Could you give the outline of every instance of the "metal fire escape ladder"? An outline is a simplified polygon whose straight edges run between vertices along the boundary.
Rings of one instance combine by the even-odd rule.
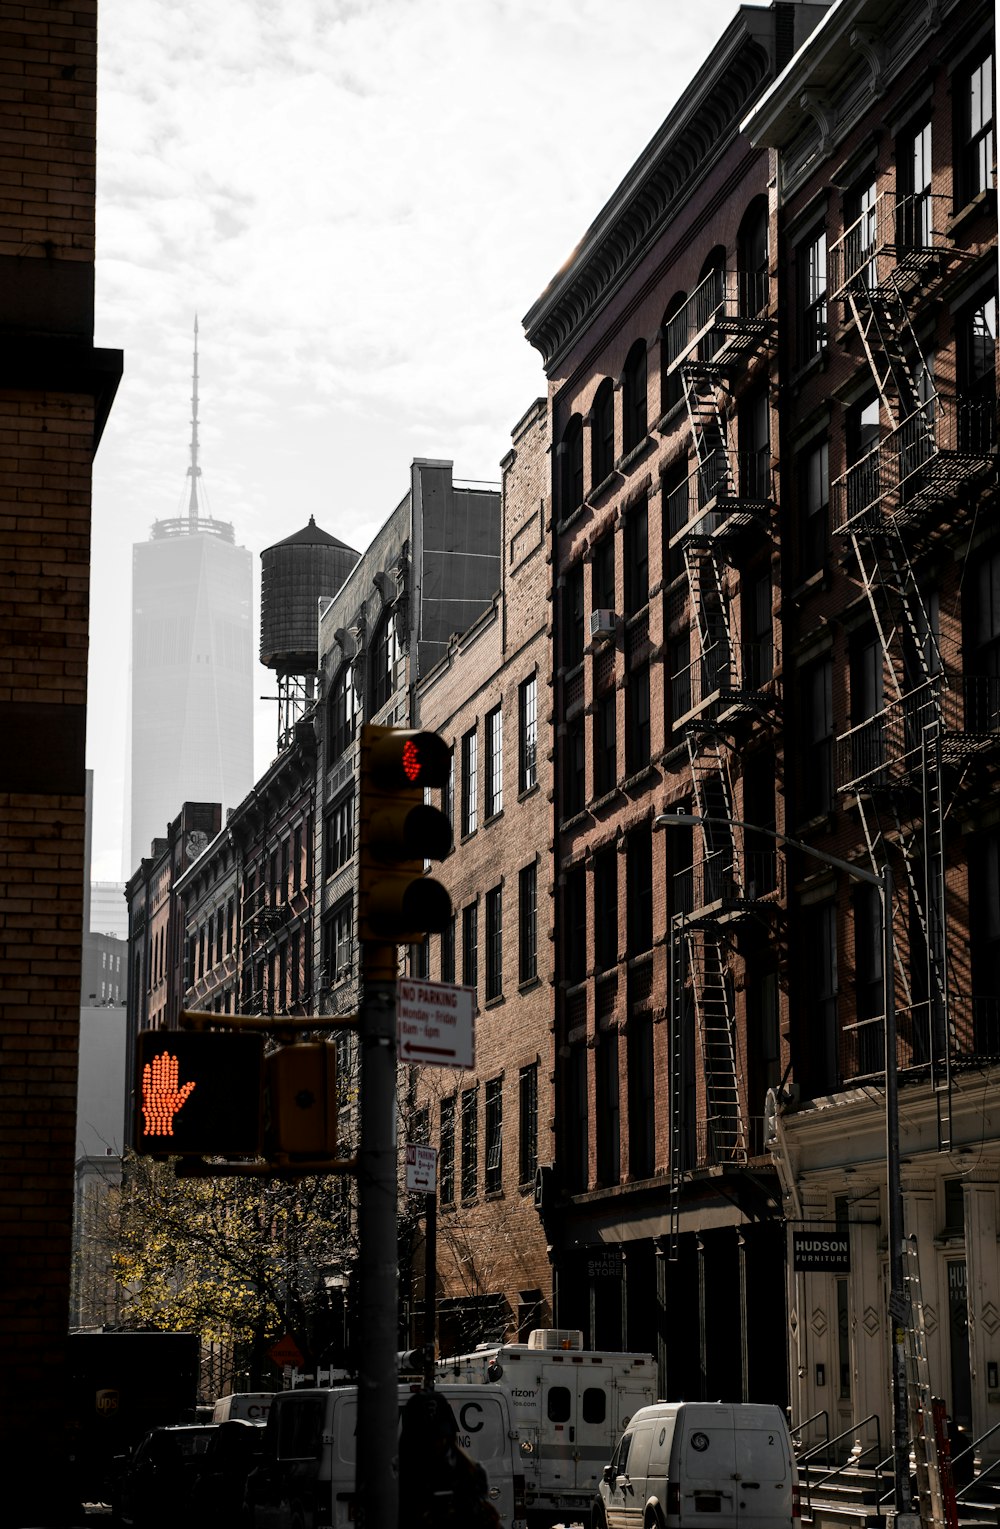
[[[705,1075],[707,1123],[714,1161],[718,1163],[747,1163],[747,1140],[737,1075],[734,1007],[722,955],[721,937],[714,927],[688,928],[687,954],[692,976],[692,990]]]
[[[904,1285],[908,1299],[908,1317],[906,1323],[906,1365],[908,1414],[916,1468],[917,1496],[921,1525],[945,1529],[946,1523],[945,1508],[936,1438],[926,1330],[925,1326],[916,1237],[903,1237]]]
[[[669,1208],[668,1259],[675,1262],[679,1255],[680,1206],[681,1188],[685,1163],[684,1143],[685,1137],[685,1079],[687,1075],[687,1050],[685,1040],[687,956],[687,938],[685,917],[682,913],[672,921],[669,952],[670,1013],[669,1162]]]
[[[717,821],[715,826],[706,823],[702,829],[704,878],[706,886],[714,882],[720,889],[726,881],[738,895],[742,889],[741,858],[737,849],[732,788],[727,755],[717,734],[706,733],[699,736],[695,727],[689,727],[685,734],[696,811],[699,816]],[[721,830],[717,825],[719,819],[725,820],[726,828]],[[706,896],[703,901],[716,900]]]
[[[866,285],[852,284],[846,295],[848,305],[853,316],[880,396],[895,426],[916,415],[925,402],[919,397],[918,375],[926,373],[926,363],[904,302],[895,284],[869,289]],[[924,428],[930,434],[930,410],[924,413]],[[910,354],[916,359],[917,372],[911,364]]]

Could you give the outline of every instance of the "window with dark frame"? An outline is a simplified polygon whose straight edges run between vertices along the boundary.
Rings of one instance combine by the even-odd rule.
[[[615,845],[593,854],[592,875],[594,906],[594,928],[593,955],[596,971],[604,971],[617,964],[618,956],[618,854]]]
[[[429,978],[429,948],[427,938],[411,944],[409,948],[409,969],[411,977],[425,980]]]
[[[397,635],[395,612],[390,610],[384,613],[374,633],[369,651],[368,660],[370,706],[373,713],[385,706],[394,692],[396,666],[400,653]]]
[[[627,356],[623,373],[623,450],[626,454],[637,446],[645,439],[647,432],[647,350],[645,340],[640,339],[633,344]]]
[[[322,959],[328,983],[332,983],[351,970],[353,958],[353,898],[349,896],[340,901],[325,919],[322,926]]]
[[[613,532],[609,532],[594,547],[592,561],[592,608],[616,610],[615,557],[615,537]]]
[[[537,863],[533,860],[519,871],[519,981],[522,985],[535,981],[537,973]]]
[[[632,957],[653,949],[653,896],[652,835],[648,826],[639,826],[626,837],[626,900],[627,954]]]
[[[538,1064],[534,1063],[519,1069],[519,1184],[524,1185],[533,1181],[538,1165]]]
[[[621,1168],[619,1036],[615,1029],[600,1033],[596,1050],[595,1063],[597,1097],[595,1114],[598,1180],[604,1187],[620,1183]]]
[[[803,743],[801,761],[802,808],[804,817],[811,818],[830,812],[833,802],[833,744],[832,661],[827,659],[807,668],[800,677],[803,725]]]
[[[910,129],[898,140],[896,152],[897,178],[897,240],[905,249],[922,249],[931,247],[933,234],[932,199],[932,127],[929,119]]]
[[[455,1199],[455,1098],[452,1096],[440,1102],[439,1161],[439,1182],[440,1202],[444,1205],[453,1204]]]
[[[799,295],[800,330],[799,361],[803,364],[823,352],[827,344],[828,317],[827,241],[825,229],[817,231],[797,246],[796,255]]]
[[[476,1196],[478,1188],[478,1089],[474,1087],[461,1092],[461,1193],[463,1201]]]
[[[618,781],[617,758],[617,692],[614,688],[596,702],[594,717],[594,795],[600,799],[614,789]]]
[[[961,146],[961,164],[957,167],[960,186],[960,200],[967,202],[993,187],[993,164],[995,156],[994,133],[995,110],[993,92],[993,54],[988,52],[979,57],[966,73],[963,86],[957,94],[960,105],[960,127],[958,141]]]
[[[562,626],[562,664],[569,669],[574,668],[583,661],[586,641],[586,628],[584,608],[584,571],[582,562],[577,562],[567,571],[561,595]]]
[[[485,817],[487,821],[498,815],[503,809],[503,738],[502,709],[499,705],[486,714],[485,725]]]
[[[464,838],[476,831],[478,824],[478,737],[476,729],[472,729],[463,736],[461,744],[462,762],[461,799],[461,834]]]
[[[339,760],[354,741],[356,733],[357,711],[357,700],[354,685],[353,665],[344,663],[332,682],[327,712],[328,722],[328,762],[332,764]]]
[[[449,751],[449,767],[446,785],[442,789],[442,809],[452,826],[454,833],[455,819],[454,813],[455,805],[455,777],[456,765],[454,747]]]
[[[519,729],[518,777],[518,792],[522,794],[534,788],[538,783],[537,764],[537,674],[532,674],[520,683],[518,695]]]
[[[584,718],[582,712],[566,724],[566,744],[563,756],[564,787],[563,818],[571,818],[584,809],[586,799]]]
[[[671,366],[686,350],[688,337],[687,294],[680,290],[671,300],[665,313],[663,324],[663,375],[661,386],[664,413],[668,413],[684,399],[684,383],[681,369],[678,364],[670,371]]]
[[[325,873],[328,878],[337,872],[352,858],[354,851],[354,795],[353,790],[334,804],[326,820],[325,851]]]
[[[583,503],[583,484],[584,472],[583,449],[583,423],[579,414],[573,414],[567,423],[559,449],[560,516],[564,520]]]
[[[487,1002],[498,998],[502,995],[503,985],[502,952],[502,886],[498,886],[487,891],[485,899],[486,945],[485,997]]]
[[[440,939],[440,980],[445,983],[454,984],[456,976],[456,920],[453,915],[441,932]]]
[[[594,399],[591,421],[592,488],[597,488],[611,475],[614,465],[614,387],[611,378],[606,378],[599,387]]]
[[[799,572],[803,577],[817,572],[824,566],[829,540],[829,442],[825,439],[807,449],[801,462],[801,491],[802,515],[799,525]]]
[[[484,1089],[485,1133],[485,1153],[484,1188],[487,1193],[498,1192],[502,1186],[502,1126],[503,1122],[502,1077],[496,1077],[486,1081]]]
[[[648,505],[645,495],[629,509],[625,520],[624,540],[625,610],[629,616],[647,607],[649,596],[649,560]]]
[[[626,776],[631,777],[650,764],[651,750],[650,682],[650,663],[646,662],[635,667],[629,674],[625,693],[626,713]]]
[[[462,909],[463,943],[463,985],[472,988],[475,992],[478,987],[478,904],[474,902]]]

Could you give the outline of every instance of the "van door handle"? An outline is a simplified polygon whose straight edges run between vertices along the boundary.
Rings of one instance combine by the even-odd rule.
[[[744,1481],[741,1484],[744,1489],[760,1489],[760,1482]]]
[[[490,1498],[495,1499],[500,1496],[500,1489],[496,1487],[489,1489],[489,1494]]]

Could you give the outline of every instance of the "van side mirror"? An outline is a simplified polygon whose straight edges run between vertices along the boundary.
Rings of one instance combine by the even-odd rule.
[[[605,1483],[610,1483],[612,1478],[612,1468],[610,1464],[603,1467],[602,1478]]]

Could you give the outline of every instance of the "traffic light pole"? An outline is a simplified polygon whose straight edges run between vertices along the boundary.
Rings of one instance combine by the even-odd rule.
[[[397,1150],[395,1112],[396,1060],[396,981],[385,975],[388,955],[395,970],[395,946],[365,946],[364,991],[360,1014],[361,1078],[361,1126],[358,1162],[360,1347],[358,1368],[357,1521],[362,1529],[382,1529],[397,1522],[398,1486],[396,1468],[398,1416],[397,1331],[398,1297],[397,1219]]]

